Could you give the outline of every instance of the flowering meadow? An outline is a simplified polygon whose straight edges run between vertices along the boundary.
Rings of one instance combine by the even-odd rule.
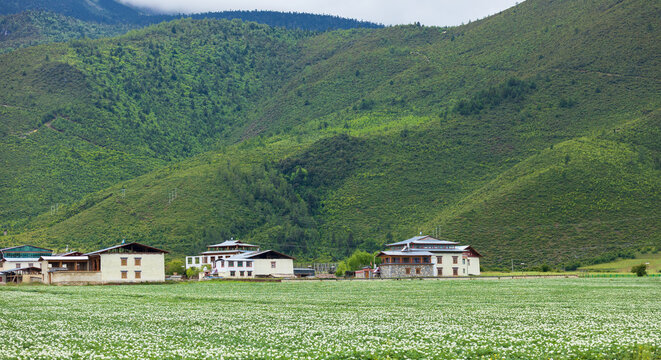
[[[661,280],[627,278],[623,279],[552,279],[441,281],[404,280],[400,281],[348,281],[261,283],[206,282],[158,285],[94,286],[67,287],[47,286],[0,286],[0,359],[76,358],[95,359],[243,359],[247,358],[288,359],[328,358],[333,359],[435,358],[440,359],[657,359],[661,357]]]

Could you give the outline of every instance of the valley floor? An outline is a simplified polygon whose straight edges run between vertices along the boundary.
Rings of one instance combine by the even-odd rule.
[[[159,285],[58,287],[35,285],[0,287],[0,332],[3,336],[0,358],[112,358],[116,359],[203,358],[306,358],[359,359],[404,358],[472,359],[658,359],[661,353],[661,282],[658,278],[627,278],[623,279],[538,279],[487,281],[373,281],[258,283],[206,282]]]

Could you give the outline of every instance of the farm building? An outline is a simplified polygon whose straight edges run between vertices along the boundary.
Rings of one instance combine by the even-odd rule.
[[[422,277],[441,277],[480,275],[480,254],[470,246],[462,246],[455,242],[436,239],[429,236],[417,236],[406,240],[386,245],[387,250],[381,252],[378,256],[382,261],[379,269],[381,278]]]
[[[39,258],[42,256],[47,256],[52,254],[52,250],[29,245],[23,245],[1,249],[0,250],[0,271],[20,268],[39,267]]]
[[[369,267],[364,267],[363,269],[355,271],[354,276],[355,278],[360,279],[367,279],[379,277],[379,270],[377,269],[373,269]]]
[[[294,277],[293,262],[294,258],[273,250],[268,250],[260,251],[258,245],[247,244],[240,241],[232,239],[219,244],[211,245],[207,246],[208,250],[196,256],[188,256],[186,259],[186,269],[196,267],[201,269],[207,268],[210,274],[226,278],[283,277]]]
[[[43,279],[46,284],[93,284],[116,283],[161,282],[165,280],[164,265],[164,255],[168,252],[163,250],[137,243],[127,243],[84,254],[76,252],[52,256],[42,256],[40,259]]]
[[[18,268],[2,270],[0,272],[0,284],[14,283],[37,282],[42,282],[41,269],[37,267],[25,267],[21,268]]]
[[[244,278],[267,277],[294,277],[293,257],[283,254],[273,250],[265,250],[263,251],[257,251],[239,254],[226,258],[217,259],[212,273],[225,278]]]
[[[203,252],[196,256],[186,256],[186,269],[195,267],[200,269],[207,268],[210,270],[214,268],[217,259],[222,259],[237,255],[244,253],[259,251],[259,246],[244,243],[239,240],[232,239],[221,243],[207,246],[207,251]]]

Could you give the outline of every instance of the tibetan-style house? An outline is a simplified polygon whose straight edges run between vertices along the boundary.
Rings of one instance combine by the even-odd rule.
[[[39,258],[42,256],[47,256],[52,255],[53,251],[49,249],[42,248],[30,245],[23,245],[1,249],[0,250],[0,271],[23,268],[40,267]]]
[[[206,269],[206,274],[225,278],[245,278],[268,277],[294,277],[293,262],[294,258],[273,250],[266,250],[260,251],[259,246],[245,243],[238,240],[231,239],[222,243],[207,246],[207,251],[203,252],[196,256],[188,256],[186,259],[186,269],[195,267],[199,269]]]
[[[381,252],[378,256],[381,260],[380,268],[380,277],[385,278],[424,277],[443,277],[480,275],[480,254],[470,246],[463,246],[451,241],[441,240],[428,236],[417,236],[406,240],[386,245],[387,250]]]
[[[43,281],[48,284],[95,284],[116,283],[165,282],[164,257],[167,251],[134,242],[114,246],[85,254],[76,252],[52,256],[44,256],[40,258]]]

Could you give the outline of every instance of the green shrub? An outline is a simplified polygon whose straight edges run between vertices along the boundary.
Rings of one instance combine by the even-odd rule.
[[[639,264],[641,265],[634,266],[631,268],[631,272],[636,274],[636,275],[640,277],[648,275],[647,274],[647,265],[645,264]]]

